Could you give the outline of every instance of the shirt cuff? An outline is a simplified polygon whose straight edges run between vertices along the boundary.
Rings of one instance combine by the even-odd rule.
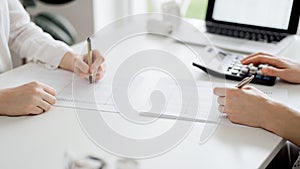
[[[50,54],[51,52],[51,56],[49,57],[43,58],[46,60],[40,60],[45,63],[45,67],[46,67],[50,69],[56,69],[58,68],[61,61],[64,56],[67,52],[72,52],[73,50],[69,46],[62,42],[58,41],[56,41],[55,46],[54,44],[53,48],[46,48],[48,49],[44,52]]]

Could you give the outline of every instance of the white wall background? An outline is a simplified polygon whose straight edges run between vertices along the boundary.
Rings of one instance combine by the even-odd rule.
[[[105,25],[119,18],[127,15],[147,12],[146,0],[74,0],[76,1],[67,4],[58,6],[48,5],[38,2],[37,7],[32,9],[30,7],[28,10],[31,15],[35,14],[42,11],[47,11],[57,13],[62,15],[66,17],[74,26],[78,33],[78,37],[77,42],[82,41]],[[169,0],[152,0],[156,11],[158,11],[162,3]],[[190,0],[175,0],[181,3],[181,7],[187,4],[189,4]],[[298,28],[298,35],[300,35],[300,25]]]
[[[93,34],[94,30],[94,24],[93,5],[93,1],[97,1],[95,0],[75,0],[75,1],[62,5],[50,5],[39,2],[37,2],[37,6],[34,8],[27,8],[28,12],[32,15],[34,15],[40,12],[45,11],[51,12],[63,15],[64,16],[72,23],[76,30],[77,30],[78,34],[77,42],[84,40],[90,35]]]
[[[110,23],[119,18],[130,14],[132,0],[95,0],[93,1],[94,21],[94,30],[95,32],[100,29],[104,26]],[[141,1],[145,1],[143,0],[138,0]]]
[[[67,4],[58,6],[54,5],[48,5],[38,2],[36,8],[27,8],[28,12],[32,15],[34,15],[42,11],[47,11],[57,13],[62,15],[66,17],[73,25],[77,31],[78,35],[77,42],[83,41],[102,27],[111,22],[119,18],[127,15],[147,12],[146,0],[74,0],[76,1]],[[154,4],[155,11],[159,11],[160,5],[164,2],[169,0],[152,0],[153,6]],[[189,4],[190,0],[175,0],[179,3],[181,3],[181,8],[187,4]],[[14,59],[14,65],[18,66],[22,62],[18,59]],[[300,35],[300,25],[298,28],[298,35]]]
[[[51,5],[38,2],[36,7],[27,9],[30,14],[34,15],[40,12],[45,11],[57,13],[62,15],[66,17],[74,26],[78,33],[78,37],[77,42],[82,41],[105,25],[119,18],[130,14],[133,5],[131,5],[133,1],[137,1],[133,4],[141,4],[136,8],[141,8],[146,1],[144,0],[76,0],[70,3],[62,5]],[[146,8],[141,10],[146,11]]]

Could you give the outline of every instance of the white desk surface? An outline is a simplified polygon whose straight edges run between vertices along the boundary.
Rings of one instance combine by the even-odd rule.
[[[65,151],[70,151],[80,156],[94,154],[104,159],[108,164],[108,169],[114,169],[116,161],[118,158],[102,150],[89,140],[81,128],[78,121],[75,110],[70,108],[53,107],[50,111],[42,115],[25,117],[0,117],[0,168],[5,169],[16,169],[20,168],[25,169],[54,169],[63,168],[63,156]],[[250,168],[264,168],[280,149],[284,142],[282,138],[263,129],[232,125],[226,126],[219,126],[217,130],[208,142],[203,145],[198,144],[199,138],[204,125],[197,122],[191,132],[184,141],[172,150],[163,155],[150,159],[138,160],[140,169],[169,168],[187,168],[191,169],[206,168],[227,168],[231,169]],[[300,106],[297,100],[300,98],[299,89],[300,85],[293,85],[282,82],[278,82],[274,88],[287,88],[289,96],[289,104],[300,111]],[[0,75],[0,86],[5,86],[6,81],[18,76],[22,76],[23,70],[28,70],[33,65],[29,64],[24,66]],[[300,40],[291,46],[282,54],[293,58],[299,58],[299,52]],[[121,119],[119,115],[114,113],[103,113],[105,118],[116,123]],[[205,79],[206,74],[195,70],[195,72],[200,79]],[[170,123],[170,120],[160,118],[159,122],[162,125]],[[263,86],[256,86],[259,88]]]

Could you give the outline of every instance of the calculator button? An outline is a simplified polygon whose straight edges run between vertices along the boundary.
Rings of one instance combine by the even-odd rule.
[[[226,57],[224,56],[230,55],[224,52],[220,51],[217,53],[222,57]]]
[[[235,67],[232,69],[240,71],[242,69],[239,67]]]
[[[270,77],[266,76],[265,77],[264,75],[263,80],[270,80]]]
[[[249,72],[251,74],[256,74],[256,70],[251,69]]]
[[[255,77],[255,78],[260,79],[262,79],[263,76],[261,74],[257,74]]]
[[[244,65],[239,62],[234,65],[236,66],[243,67]]]
[[[239,61],[235,60],[230,64],[233,64],[234,65],[239,63]]]
[[[231,64],[227,67],[230,69],[235,65]]]
[[[248,73],[249,69],[250,68],[244,67],[241,69],[241,73],[242,72],[246,74]]]
[[[244,66],[236,65],[234,68],[241,70],[243,67]]]
[[[232,69],[231,72],[231,74],[236,75],[240,72],[239,71],[234,69]]]
[[[260,69],[267,67],[269,66],[265,64],[261,64],[257,67]]]
[[[245,77],[247,74],[242,72],[240,72],[239,76]]]
[[[253,71],[257,71],[259,69],[257,67],[253,66],[249,68],[251,69],[249,70]]]
[[[255,74],[257,72],[258,68],[253,66],[251,67],[250,68],[250,72],[251,74]]]
[[[261,75],[262,75],[262,71],[260,70],[259,69],[256,73],[256,74]]]
[[[245,76],[249,77],[253,75],[254,74],[249,73]]]
[[[239,60],[239,61],[243,59],[243,57],[239,55],[237,55],[235,59]]]

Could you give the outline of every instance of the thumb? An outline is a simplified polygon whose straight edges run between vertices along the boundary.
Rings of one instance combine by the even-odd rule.
[[[86,63],[79,59],[78,59],[76,63],[76,67],[82,72],[85,73],[89,73],[89,67]]]
[[[262,70],[262,72],[264,75],[271,76],[281,77],[283,71],[284,70],[273,67],[264,67]]]

